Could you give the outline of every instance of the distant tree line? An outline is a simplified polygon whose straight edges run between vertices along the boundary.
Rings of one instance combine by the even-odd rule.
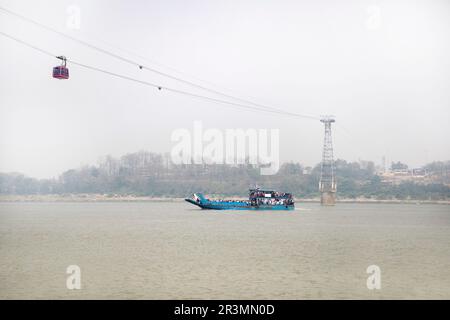
[[[228,196],[246,196],[249,187],[256,185],[292,193],[297,197],[310,198],[319,196],[318,187],[320,176],[320,163],[312,168],[305,168],[300,164],[291,162],[282,164],[277,174],[268,176],[260,175],[259,167],[249,164],[235,165],[174,165],[167,154],[159,154],[142,151],[125,155],[120,158],[107,156],[95,166],[86,166],[66,171],[55,179],[36,179],[15,173],[0,173],[0,194],[16,194],[20,195],[39,194],[78,194],[95,193],[115,195],[158,196],[183,197],[195,192]],[[434,162],[424,167],[427,171],[447,178],[436,184],[418,184],[411,182],[405,182],[398,185],[383,183],[375,171],[374,162],[361,163],[339,160],[335,162],[339,198],[352,198],[363,197],[381,199],[397,199],[446,200],[450,199],[450,189],[448,181],[448,175],[450,171],[450,162]]]

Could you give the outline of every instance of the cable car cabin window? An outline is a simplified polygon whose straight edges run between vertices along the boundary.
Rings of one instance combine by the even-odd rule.
[[[69,77],[69,72],[67,68],[63,66],[58,66],[53,68],[53,76],[54,78],[63,79],[68,79]]]

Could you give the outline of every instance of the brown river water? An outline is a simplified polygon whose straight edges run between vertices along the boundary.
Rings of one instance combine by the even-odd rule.
[[[315,203],[296,204],[297,210],[288,212],[203,211],[183,202],[140,202],[64,203],[60,202],[16,203],[2,202],[0,206],[0,299],[289,299],[430,299],[450,299],[450,205],[365,204],[339,204],[334,207],[322,207]],[[66,270],[69,265],[78,265],[81,271],[81,290],[69,290],[66,286]],[[369,290],[365,281],[370,275],[365,271],[370,264],[380,267],[380,289]]]

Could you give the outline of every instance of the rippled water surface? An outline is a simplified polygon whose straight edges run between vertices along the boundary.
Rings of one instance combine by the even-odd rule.
[[[242,299],[419,298],[450,299],[450,206],[434,205],[340,204],[334,207],[321,207],[317,204],[297,204],[297,210],[289,212],[261,212],[203,211],[181,202],[147,202],[87,203],[0,203],[0,298],[37,298],[186,299]],[[66,285],[66,267],[77,264],[81,269],[82,290],[67,290]],[[368,290],[366,284],[368,266],[374,264],[381,268],[381,290]]]

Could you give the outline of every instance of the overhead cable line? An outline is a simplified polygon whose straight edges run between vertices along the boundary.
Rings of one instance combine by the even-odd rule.
[[[154,60],[135,52],[131,50],[122,48],[117,45],[104,40],[104,39],[87,35],[84,32],[84,36],[89,38],[93,41],[102,43],[110,48],[138,58],[149,63],[153,64],[176,73],[182,75],[200,82],[225,91],[226,92],[235,92],[239,94],[243,93],[235,90],[231,89],[210,81],[200,78],[192,74],[178,69],[163,63]],[[229,97],[232,97],[237,100],[250,101],[240,98],[235,97],[230,94]],[[247,96],[247,99],[258,99],[258,98]]]
[[[167,91],[183,95],[194,97],[200,99],[211,101],[217,103],[224,104],[235,107],[255,111],[260,111],[269,113],[273,113],[282,115],[294,117],[300,117],[297,114],[284,111],[278,111],[267,109],[265,109],[229,101],[201,95],[185,91],[163,86],[153,83],[134,78],[128,76],[113,72],[93,66],[81,63],[70,59],[65,59],[69,62],[74,65],[87,69],[103,73],[115,77],[149,86],[162,90],[163,89]],[[1,31],[0,30],[0,35],[15,41],[49,56],[54,58],[61,59],[61,57],[34,45],[15,37]]]
[[[65,33],[52,28],[34,20],[19,14],[0,6],[0,10],[6,13],[28,22],[76,42],[102,53],[110,56],[137,67],[143,70],[147,70],[157,74],[197,88],[215,94],[249,104],[250,104],[261,109],[266,109],[271,112],[279,112],[286,113],[286,111],[276,108],[237,97],[218,91],[179,77],[171,75],[151,67],[146,66],[137,62],[114,53],[77,38]],[[288,112],[290,114],[302,118],[306,118],[315,120],[319,120],[319,117]]]

